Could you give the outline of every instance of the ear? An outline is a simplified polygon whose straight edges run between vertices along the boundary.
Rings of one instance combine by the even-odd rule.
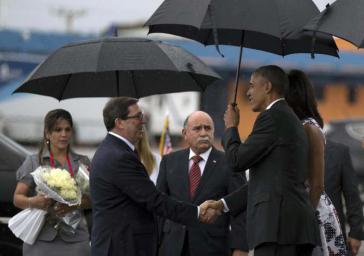
[[[187,132],[185,128],[183,128],[182,131],[182,135],[185,139],[186,133]]]
[[[272,93],[273,87],[271,82],[270,81],[266,81],[265,84],[265,90],[266,94],[268,94]]]
[[[124,123],[123,120],[119,119],[121,118],[116,118],[114,121],[114,123],[115,127],[119,128],[119,129],[124,127]]]

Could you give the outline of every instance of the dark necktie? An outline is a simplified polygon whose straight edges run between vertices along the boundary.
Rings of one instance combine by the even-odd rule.
[[[134,149],[134,152],[139,160],[140,160],[140,157],[138,152],[137,149]]]
[[[198,164],[202,159],[199,155],[196,155],[192,157],[193,163],[190,169],[189,174],[190,192],[190,198],[193,199],[195,195],[195,192],[200,181],[201,177],[201,172],[200,168]]]

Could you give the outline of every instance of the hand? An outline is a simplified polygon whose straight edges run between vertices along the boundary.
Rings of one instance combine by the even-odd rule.
[[[217,218],[219,216],[220,216],[223,210],[224,206],[221,200],[217,201],[212,200],[208,200],[201,204],[200,207],[200,214],[199,219],[202,223],[209,224],[213,223]]]
[[[236,105],[235,107],[230,104],[229,104],[224,114],[224,116],[225,128],[236,127],[238,126],[240,118],[240,111],[238,107]]]
[[[248,256],[249,254],[249,252],[246,252],[238,249],[234,249],[233,252],[232,256]]]
[[[56,216],[60,217],[64,217],[66,214],[76,209],[76,207],[74,206],[68,206],[68,205],[57,202],[54,206],[53,208],[56,215]]]
[[[29,207],[34,208],[42,209],[43,210],[47,211],[49,207],[50,207],[54,204],[54,200],[51,199],[46,197],[44,194],[40,193],[36,195],[36,196],[28,198]]]
[[[359,251],[359,249],[361,245],[361,241],[350,237],[348,237],[347,242],[348,246],[351,251],[353,256],[357,255]]]

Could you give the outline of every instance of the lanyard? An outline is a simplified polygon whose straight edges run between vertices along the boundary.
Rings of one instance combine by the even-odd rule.
[[[68,165],[69,171],[72,177],[74,177],[74,174],[71,163],[70,164],[70,160],[68,155],[67,153],[67,157],[66,157]],[[52,152],[50,152],[50,164],[52,168],[56,168],[55,167],[54,157]]]

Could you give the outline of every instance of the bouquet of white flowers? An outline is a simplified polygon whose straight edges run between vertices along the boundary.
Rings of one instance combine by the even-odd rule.
[[[48,197],[58,202],[69,206],[80,205],[81,201],[82,193],[86,193],[89,189],[89,179],[86,167],[81,164],[78,172],[74,179],[67,170],[41,166],[31,173],[37,186],[36,190]],[[29,244],[33,244],[37,237],[44,223],[45,219],[46,211],[38,209],[25,209],[9,220],[9,227],[17,237]],[[81,219],[80,211],[76,210],[66,214],[64,217],[60,218],[60,222],[56,224],[55,228],[61,228],[66,232],[74,233]]]
[[[37,191],[45,194],[49,198],[51,198],[56,201],[69,206],[79,205],[81,202],[81,191],[77,184],[75,180],[70,174],[67,170],[57,168],[43,167],[39,167],[31,173],[37,186]]]

